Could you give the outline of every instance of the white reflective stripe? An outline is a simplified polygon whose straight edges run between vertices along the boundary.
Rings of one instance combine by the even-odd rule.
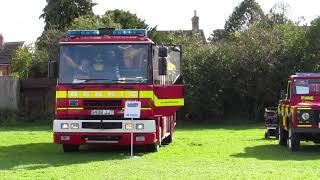
[[[56,132],[84,132],[103,133],[129,133],[132,131],[130,130],[125,129],[125,124],[127,123],[131,123],[131,120],[103,120],[102,122],[121,122],[122,124],[122,128],[116,129],[94,129],[82,128],[82,122],[100,122],[102,121],[100,120],[54,120],[53,125],[53,131]],[[134,128],[133,132],[136,133],[152,133],[156,132],[156,127],[155,120],[134,120]],[[79,123],[79,129],[70,129],[70,124],[73,123]],[[144,124],[144,128],[143,130],[139,130],[135,129],[136,125],[136,124],[140,123]],[[69,129],[61,129],[61,124],[63,123],[68,123],[69,125]]]

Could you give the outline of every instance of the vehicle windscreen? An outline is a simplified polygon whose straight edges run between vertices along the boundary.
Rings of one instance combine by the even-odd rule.
[[[60,48],[59,75],[59,83],[109,83],[107,84],[116,83],[147,83],[148,65],[148,45],[144,44],[82,44],[76,45],[72,45],[62,45]]]
[[[294,94],[300,95],[309,94],[320,93],[320,79],[295,79],[293,84],[294,86]]]

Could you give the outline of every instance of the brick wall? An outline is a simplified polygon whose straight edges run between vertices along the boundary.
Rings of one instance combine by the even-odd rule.
[[[9,75],[10,71],[9,73],[9,65],[7,64],[0,64],[0,76],[2,73],[2,76],[6,76]]]

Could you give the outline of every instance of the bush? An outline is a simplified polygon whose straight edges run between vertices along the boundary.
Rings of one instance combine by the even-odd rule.
[[[0,124],[1,126],[16,125],[21,123],[40,122],[44,122],[51,123],[54,118],[53,114],[48,112],[42,112],[28,111],[22,108],[20,111],[8,110],[0,110]]]
[[[18,113],[17,111],[9,110],[0,110],[0,125],[3,126],[9,125],[13,125],[17,124],[18,118]]]

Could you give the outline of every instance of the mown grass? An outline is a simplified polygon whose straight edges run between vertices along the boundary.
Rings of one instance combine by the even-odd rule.
[[[267,140],[263,139],[264,130],[262,126],[257,124],[237,125],[215,125],[203,124],[191,125],[185,124],[178,126],[173,144],[162,147],[158,153],[136,153],[136,158],[128,158],[129,149],[125,148],[111,150],[107,148],[99,149],[84,147],[79,153],[63,154],[61,147],[52,143],[52,132],[50,127],[42,125],[38,126],[0,127],[0,179],[18,179],[23,178],[36,179],[168,179],[240,179],[272,179],[276,178],[287,179],[317,179],[320,175],[320,146],[304,142],[300,152],[293,153],[278,145],[276,140]]]

